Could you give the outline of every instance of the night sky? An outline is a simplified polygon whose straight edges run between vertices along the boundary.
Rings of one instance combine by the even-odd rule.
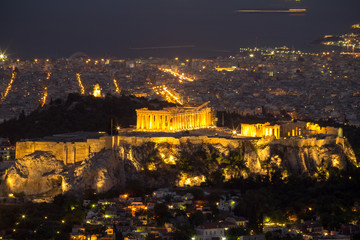
[[[93,57],[140,57],[157,56],[172,57],[176,56],[193,57],[200,57],[232,54],[241,47],[254,47],[258,36],[258,47],[288,46],[303,50],[310,50],[308,43],[326,34],[341,34],[347,32],[351,24],[360,23],[360,0],[302,0],[298,3],[294,0],[131,0],[127,1],[119,0],[0,0],[0,26],[1,30],[0,41],[0,50],[5,50],[8,55],[15,58],[53,57],[67,57],[78,51],[84,52]],[[304,16],[293,16],[286,14],[242,14],[233,12],[238,9],[273,9],[275,8],[306,8],[309,12]]]

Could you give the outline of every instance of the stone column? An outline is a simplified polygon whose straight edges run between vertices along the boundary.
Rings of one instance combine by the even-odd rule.
[[[172,131],[173,130],[174,120],[172,116],[169,116],[169,130]]]
[[[194,128],[198,127],[197,126],[197,114],[195,113],[193,113],[194,123]]]
[[[203,114],[199,113],[198,116],[198,124],[200,129],[202,127],[201,120],[201,115]]]
[[[199,114],[199,113],[196,113],[196,120],[197,122],[196,125],[198,129],[200,127]]]
[[[153,130],[154,126],[154,116],[152,113],[150,116],[150,130]]]
[[[140,115],[141,114],[137,113],[137,122],[136,129],[139,129],[140,127]]]
[[[207,112],[204,112],[204,122],[205,126],[208,126],[209,125],[208,121],[208,117]]]
[[[149,130],[150,128],[150,116],[148,113],[146,116],[146,129]]]
[[[144,114],[144,129],[147,129],[147,114]]]
[[[163,129],[163,123],[164,119],[163,121],[163,115],[159,115],[159,129],[163,130],[161,129]]]
[[[202,116],[202,126],[206,126],[206,123],[205,114],[203,111]]]
[[[155,114],[154,117],[154,130],[158,130],[158,114]]]
[[[195,128],[196,121],[195,120],[196,116],[193,112],[192,115],[192,126],[193,124],[192,128]]]
[[[196,123],[197,125],[196,121],[197,121],[196,117],[196,113],[193,113],[193,121],[194,125],[193,128],[196,128]]]
[[[162,124],[161,122],[162,126],[162,128],[161,126],[162,130],[165,130],[165,127],[166,115],[162,115]]]
[[[177,116],[175,116],[177,115],[173,116],[173,121],[172,121],[173,123],[172,127],[174,128],[172,129],[173,131],[177,129]]]
[[[139,119],[140,117],[140,127],[138,128],[143,129],[143,114],[140,114]]]
[[[142,129],[145,129],[146,127],[146,118],[145,114],[142,114]]]
[[[212,120],[211,122],[212,115],[211,117],[211,112],[208,112],[208,126],[212,126]]]
[[[188,128],[191,128],[192,124],[191,123],[191,115],[189,114],[187,114],[187,118]]]
[[[180,127],[179,124],[180,126],[179,115],[176,115],[176,125],[175,130],[179,130],[180,128]]]
[[[153,130],[155,130],[156,132],[157,128],[157,114],[154,114],[153,117]]]

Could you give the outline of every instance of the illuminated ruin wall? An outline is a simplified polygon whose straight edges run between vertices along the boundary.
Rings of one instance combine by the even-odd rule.
[[[93,153],[97,153],[104,149],[111,149],[112,143],[111,137],[101,137],[98,139],[89,139],[85,142],[65,142],[43,141],[32,141],[16,142],[16,159],[22,158],[37,151],[49,152],[65,164],[72,164],[83,161]]]
[[[320,134],[324,134],[337,135],[339,130],[339,128],[329,127],[330,126],[322,127],[315,123],[298,121],[299,122],[294,122],[283,124],[281,126],[281,136],[284,137],[297,136],[301,136],[305,137],[308,136],[312,136]]]
[[[252,137],[260,137],[273,136],[277,138],[284,137],[305,137],[312,136],[320,134],[338,135],[339,129],[337,128],[326,126],[328,127],[322,127],[315,123],[298,121],[299,122],[292,122],[286,123],[279,125],[270,125],[270,123],[260,124],[241,124],[241,136]]]
[[[158,132],[173,132],[189,130],[195,129],[215,127],[216,126],[214,113],[210,107],[205,107],[203,105],[199,107],[182,107],[166,108],[162,110],[149,110],[146,108],[136,110],[137,114],[137,125],[136,129],[139,131]]]
[[[241,124],[241,134],[242,136],[253,137],[260,137],[273,136],[277,138],[280,138],[280,125],[270,125],[270,123],[267,123],[263,124]]]

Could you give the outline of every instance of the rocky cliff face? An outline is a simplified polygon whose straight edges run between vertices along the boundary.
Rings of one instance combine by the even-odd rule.
[[[23,192],[27,195],[37,195],[52,196],[65,192],[81,192],[85,189],[92,188],[99,192],[103,192],[115,187],[123,187],[127,180],[135,179],[142,180],[150,186],[189,185],[198,185],[207,180],[213,181],[241,176],[246,177],[253,174],[268,174],[276,169],[280,169],[284,175],[291,174],[312,175],[317,172],[319,168],[325,169],[332,167],[343,169],[349,164],[356,164],[356,159],[354,153],[347,141],[341,138],[328,137],[324,139],[279,139],[269,138],[257,140],[185,137],[178,139],[154,139],[150,138],[136,139],[124,139],[112,150],[105,150],[90,156],[79,165],[64,165],[48,152],[36,152],[16,161],[15,165],[8,169],[3,177],[2,186],[2,194]]]
[[[50,195],[61,193],[63,179],[62,172],[64,171],[65,167],[62,162],[57,160],[50,154],[46,152],[36,152],[33,154],[25,157],[16,161],[14,165],[7,170],[5,174],[3,184],[9,192],[14,193],[18,193],[23,192],[27,195],[35,195],[39,194]]]

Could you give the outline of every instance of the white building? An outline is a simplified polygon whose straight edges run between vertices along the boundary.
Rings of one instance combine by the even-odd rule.
[[[196,228],[196,240],[209,240],[216,239],[225,240],[225,228],[224,228],[218,225],[220,224],[214,223],[207,223]]]

